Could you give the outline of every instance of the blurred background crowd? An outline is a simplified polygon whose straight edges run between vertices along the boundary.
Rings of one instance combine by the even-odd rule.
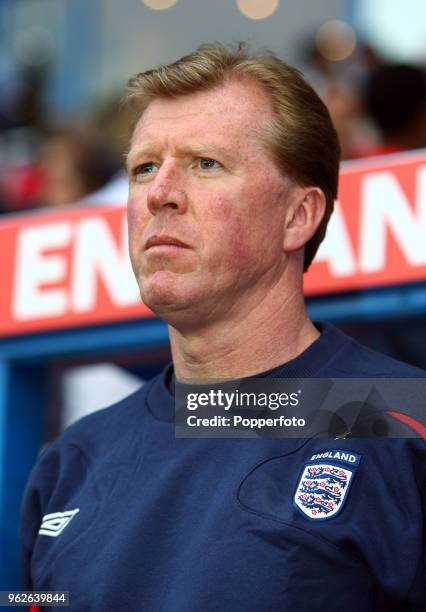
[[[216,28],[209,14],[209,3],[195,0],[92,0],[0,0],[0,212],[7,213],[80,202],[104,186],[122,180],[122,156],[127,143],[126,118],[120,110],[120,100],[125,82],[133,73],[173,59],[203,42],[220,39],[226,42],[247,38],[255,47],[267,46],[301,70],[327,104],[341,139],[344,160],[426,147],[426,33],[412,25],[405,39],[400,36],[405,24],[401,16],[410,12],[410,1],[392,0],[385,4],[380,0],[370,4],[361,0],[320,0],[313,3],[301,2],[298,10],[293,0],[218,0],[215,4]],[[426,10],[417,3],[418,20],[426,24]],[[117,30],[121,32],[122,38],[117,49]],[[172,43],[176,28],[181,35]],[[134,31],[132,43],[126,42]],[[380,4],[387,7],[380,14]],[[411,24],[417,21],[412,13]]]

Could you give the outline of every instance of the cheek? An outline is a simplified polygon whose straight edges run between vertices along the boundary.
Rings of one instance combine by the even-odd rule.
[[[140,248],[141,238],[144,230],[148,222],[148,216],[146,212],[146,207],[140,203],[140,198],[136,199],[135,197],[129,196],[127,208],[128,233],[129,235],[129,250],[132,261],[135,260],[137,254]]]
[[[259,250],[265,251],[275,248],[280,239],[279,232],[282,208],[277,202],[269,183],[264,184],[259,182],[246,187],[235,192],[231,191],[227,194],[210,200],[205,210],[207,215],[201,221],[201,225],[204,229],[205,238],[219,254],[226,254],[233,259],[236,267],[239,263],[234,259],[250,256],[259,256]]]
[[[209,204],[208,212],[201,224],[205,245],[211,253],[214,267],[226,268],[230,270],[241,269],[241,262],[250,258],[254,249],[253,239],[256,234],[252,220],[245,208],[244,201],[222,197]]]
[[[261,193],[261,189],[244,192],[236,207],[235,200],[222,208],[216,215],[221,222],[217,224],[214,235],[209,240],[217,242],[212,246],[215,250],[213,258],[218,277],[225,272],[234,283],[247,281],[257,278],[276,266],[282,254],[282,236],[280,218],[280,212],[271,200],[265,193],[271,194],[271,190]]]

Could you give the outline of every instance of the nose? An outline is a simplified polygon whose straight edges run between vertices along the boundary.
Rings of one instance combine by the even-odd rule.
[[[157,172],[149,189],[147,195],[147,206],[152,215],[157,215],[161,210],[168,209],[175,211],[179,214],[183,214],[187,209],[187,195],[183,183],[183,178],[177,168],[165,162]]]

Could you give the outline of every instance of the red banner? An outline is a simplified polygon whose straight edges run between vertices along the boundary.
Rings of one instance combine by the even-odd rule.
[[[140,303],[138,288],[132,274],[127,249],[127,233],[123,194],[123,207],[91,207],[79,205],[59,212],[37,211],[31,214],[5,218],[0,221],[0,238],[3,272],[0,276],[0,335],[7,335],[107,322],[151,315],[149,310]],[[338,201],[330,222],[326,238],[310,270],[305,276],[305,293],[309,295],[371,287],[426,279],[426,152],[422,151],[346,163],[342,166]]]
[[[426,279],[426,151],[421,151],[359,161],[344,164],[341,172],[338,202],[329,224],[326,237],[305,280],[305,294],[325,293]]]

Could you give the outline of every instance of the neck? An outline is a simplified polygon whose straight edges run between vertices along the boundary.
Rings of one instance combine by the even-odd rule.
[[[176,378],[181,380],[188,379],[196,380],[241,378],[271,369],[295,358],[319,337],[319,332],[309,319],[305,307],[301,285],[286,295],[278,289],[262,300],[255,302],[245,299],[243,307],[231,308],[226,320],[211,322],[192,331],[182,331],[170,326],[170,337]]]

